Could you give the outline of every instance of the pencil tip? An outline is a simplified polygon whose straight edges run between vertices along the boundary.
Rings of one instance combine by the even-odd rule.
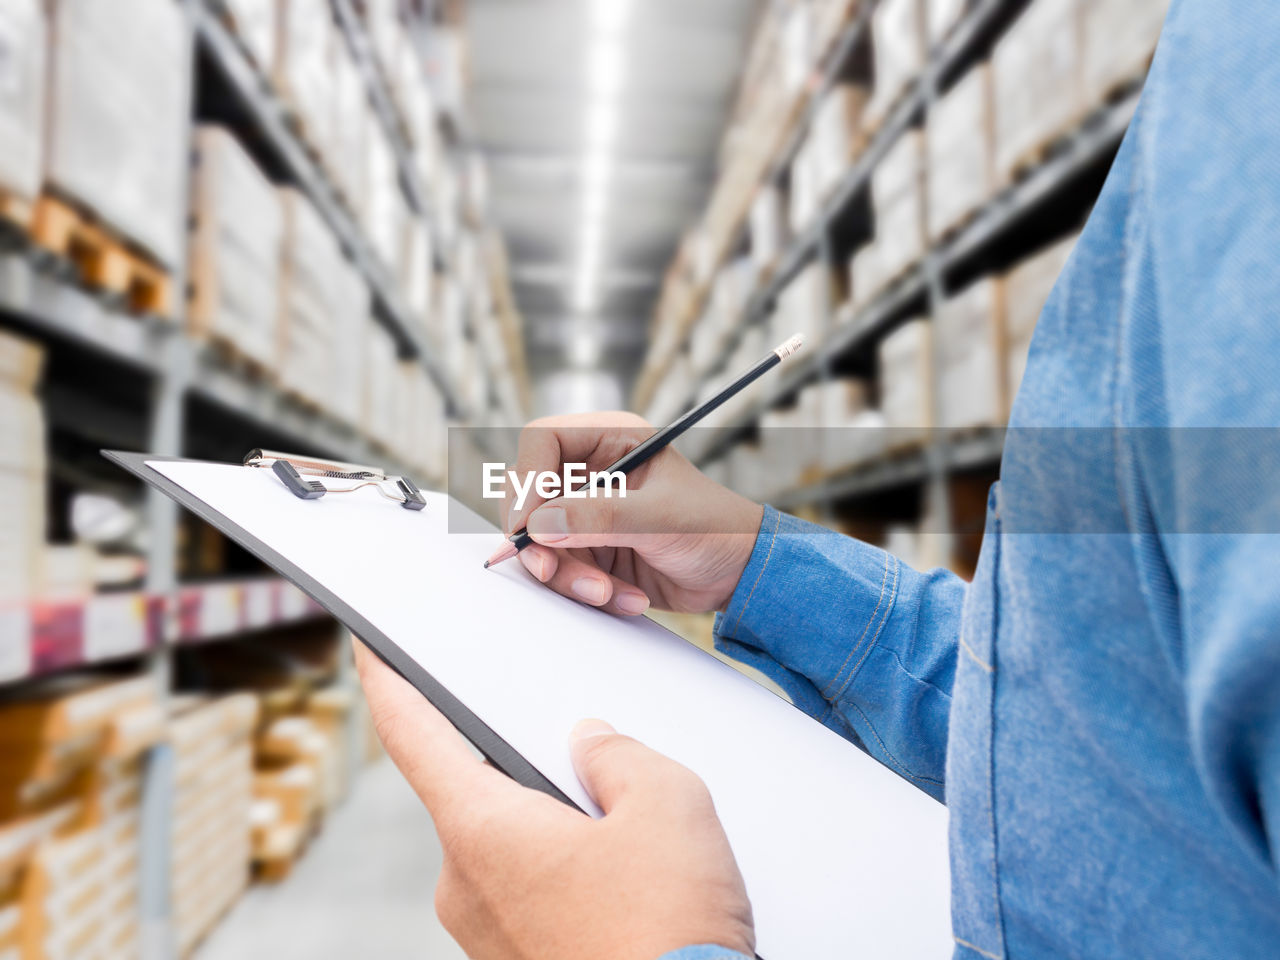
[[[505,561],[516,555],[518,551],[513,544],[507,541],[499,550],[489,557],[484,566],[487,569]]]

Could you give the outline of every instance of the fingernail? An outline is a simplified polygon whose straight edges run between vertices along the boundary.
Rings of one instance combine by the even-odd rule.
[[[554,506],[545,506],[534,512],[530,517],[527,523],[527,530],[534,538],[547,543],[557,542],[567,538],[569,533],[566,512],[562,507]]]
[[[535,567],[535,577],[541,582],[545,582],[550,575],[548,558],[540,555],[534,559]]]
[[[571,743],[587,739],[615,734],[616,730],[603,720],[595,719],[583,719],[576,723],[570,732],[569,738]]]
[[[583,577],[572,582],[572,591],[584,601],[596,605],[604,603],[606,599],[606,588],[604,583],[597,579],[588,577]]]
[[[635,615],[643,614],[648,608],[650,604],[649,599],[643,593],[624,593],[616,596],[615,601],[619,609],[628,614]]]

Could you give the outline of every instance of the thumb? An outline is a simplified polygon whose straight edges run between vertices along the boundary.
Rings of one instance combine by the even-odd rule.
[[[639,541],[671,529],[679,508],[665,492],[660,494],[637,490],[628,492],[626,496],[597,494],[577,497],[563,496],[540,506],[526,518],[526,529],[535,542],[559,549],[615,546],[619,547],[640,546]]]
[[[570,734],[571,757],[578,779],[607,816],[625,803],[674,801],[672,794],[695,790],[706,792],[700,780],[688,769],[631,738],[619,734],[608,724],[598,719],[587,719],[576,724]]]

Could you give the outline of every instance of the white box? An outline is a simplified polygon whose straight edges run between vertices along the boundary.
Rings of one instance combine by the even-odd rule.
[[[1082,97],[1087,106],[1100,105],[1115,89],[1142,76],[1156,47],[1171,0],[1127,0],[1122,5],[1110,0],[1079,0],[1082,23]]]
[[[826,198],[838,184],[860,151],[864,141],[862,119],[868,96],[867,88],[859,84],[841,83],[829,90],[824,96],[815,114],[809,140],[815,185],[819,197]]]
[[[198,336],[215,335],[233,344],[237,350],[269,370],[276,368],[279,348],[280,274],[284,225],[279,194],[229,132],[216,126],[201,126],[196,133],[196,160],[192,184],[195,214],[190,256],[192,294],[188,320],[191,331]]]
[[[965,77],[944,96],[929,116],[926,131],[928,154],[928,200],[926,208],[929,239],[936,242],[962,223],[988,201],[995,192],[996,184],[990,72],[986,64],[976,64]]]
[[[122,235],[142,247],[168,268],[179,260],[186,217],[186,198],[183,193],[187,154],[189,43],[182,5],[144,0],[55,0],[53,28],[53,65],[49,95],[47,176],[50,183],[88,207]]]
[[[1002,425],[1007,422],[1006,376],[1004,357],[1004,291],[1002,280],[988,277],[977,281],[942,304],[934,320],[934,339],[939,401],[939,425],[944,428],[959,429]]]
[[[997,44],[992,59],[997,173],[1003,183],[1013,178],[1020,166],[1031,162],[1037,152],[1078,123],[1081,110],[1080,48],[1078,6],[1080,0],[1037,0],[1026,9]]]
[[[922,71],[925,63],[925,26],[923,0],[881,0],[872,18],[874,75],[872,96],[866,107],[866,122],[870,129],[877,129]]]
[[[39,193],[42,171],[45,112],[45,90],[47,27],[42,0],[0,0],[0,142],[4,145],[0,153],[0,187],[24,201],[33,202]]]
[[[294,111],[306,138],[316,150],[324,151],[332,141],[334,85],[334,49],[341,40],[336,36],[328,4],[320,0],[277,0],[276,46],[273,79],[277,90]]]
[[[934,421],[933,398],[933,360],[932,329],[928,320],[919,318],[907,322],[882,340],[878,349],[881,409],[887,427],[895,433],[895,443],[932,427]]]
[[[875,219],[876,265],[879,271],[877,287],[896,279],[922,256],[926,247],[925,227],[926,221],[923,175],[924,169],[924,136],[918,130],[910,130],[905,132],[873,172],[871,189]],[[876,294],[877,290],[859,292],[859,296]]]
[[[1037,321],[1079,238],[1079,234],[1074,234],[1017,265],[1005,278],[1007,378],[1007,393],[1011,400],[1016,396],[1026,367],[1028,351]]]
[[[752,260],[758,270],[762,272],[770,268],[781,254],[786,242],[786,227],[782,192],[773,184],[763,184],[753,200],[750,212],[750,243]]]

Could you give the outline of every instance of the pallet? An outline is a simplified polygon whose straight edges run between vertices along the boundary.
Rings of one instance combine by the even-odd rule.
[[[69,261],[85,286],[121,297],[131,312],[170,317],[173,303],[171,279],[167,271],[133,245],[102,224],[86,209],[46,192],[36,202],[30,229],[31,238],[35,245]]]
[[[266,860],[255,860],[253,867],[253,882],[273,885],[281,883],[289,877],[300,855],[299,856],[274,858]]]
[[[948,244],[973,223],[985,209],[989,207],[997,192],[981,203],[976,205],[928,238],[930,247],[935,248]]]
[[[244,352],[237,343],[224,335],[215,331],[209,333],[203,338],[207,349],[217,360],[220,365],[233,371],[247,380],[268,383],[275,383],[274,367],[264,363],[259,359]]]
[[[25,233],[29,233],[35,212],[35,206],[32,201],[0,185],[0,221]]]

